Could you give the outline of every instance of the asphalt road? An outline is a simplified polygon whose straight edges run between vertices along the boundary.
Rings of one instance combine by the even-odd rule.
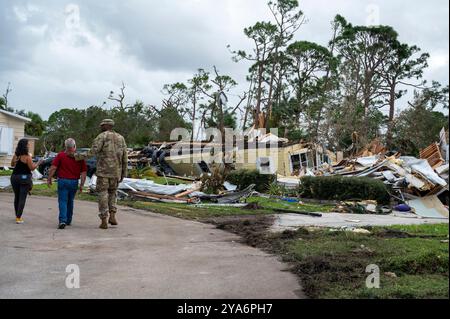
[[[12,194],[0,193],[0,298],[147,298],[156,299],[173,298],[177,299],[232,298],[240,299],[251,298],[271,299],[303,297],[297,277],[286,270],[286,266],[275,257],[253,248],[237,243],[238,238],[234,235],[214,228],[213,226],[122,207],[118,216],[119,226],[105,231],[98,229],[97,204],[77,201],[73,226],[64,230],[57,230],[57,199],[32,197],[28,201],[24,215],[25,225],[16,225],[12,205]],[[74,269],[65,269],[69,265],[78,265],[80,288],[67,288],[66,281],[72,286],[76,285]]]

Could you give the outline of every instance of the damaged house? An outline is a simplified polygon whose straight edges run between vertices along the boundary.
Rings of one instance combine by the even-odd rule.
[[[151,153],[151,162],[160,164],[167,175],[189,176],[197,178],[206,173],[210,173],[212,164],[225,162],[230,164],[236,169],[258,170],[261,174],[266,174],[301,177],[316,170],[325,163],[330,164],[335,161],[336,156],[319,145],[304,143],[292,143],[269,133],[259,139],[247,138],[243,141],[235,143],[231,151],[225,152],[221,144],[203,142],[185,143],[151,143],[146,152]],[[173,148],[178,146],[179,152]]]

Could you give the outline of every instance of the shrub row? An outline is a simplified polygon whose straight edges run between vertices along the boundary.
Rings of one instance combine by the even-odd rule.
[[[386,185],[381,181],[365,177],[354,177],[333,176],[329,177],[303,177],[299,189],[299,193],[301,197],[314,199],[346,201],[347,200],[375,200],[380,204],[389,204],[390,197]]]
[[[257,185],[256,186],[255,190],[259,192],[265,192],[269,189],[269,185],[275,181],[275,176],[273,175],[260,174],[258,170],[237,170],[229,173],[227,177],[227,181],[238,186],[238,189],[241,190],[253,184]]]

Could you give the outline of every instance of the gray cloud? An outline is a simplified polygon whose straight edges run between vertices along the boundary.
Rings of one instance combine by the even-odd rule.
[[[0,91],[11,81],[13,88],[10,98],[13,107],[24,108],[38,112],[46,117],[61,107],[81,107],[103,103],[110,90],[115,90],[123,80],[127,85],[128,103],[140,98],[147,103],[158,105],[162,97],[160,91],[164,83],[186,80],[197,68],[210,68],[215,64],[222,72],[231,74],[240,84],[237,94],[246,88],[245,77],[249,65],[233,63],[225,45],[230,44],[237,49],[249,49],[250,44],[243,34],[243,28],[261,20],[270,19],[264,0],[190,0],[150,1],[136,0],[117,2],[108,1],[68,0],[33,1],[21,0],[16,1],[0,0],[2,8],[0,15]],[[422,2],[375,0],[368,1],[354,0],[303,0],[300,4],[309,21],[299,32],[296,38],[326,44],[331,36],[330,23],[336,14],[341,14],[354,24],[365,24],[368,14],[368,4],[378,5],[381,24],[392,25],[399,33],[403,41],[417,45],[432,55],[430,67],[426,74],[427,78],[448,84],[448,38],[449,6],[447,1],[441,0]],[[79,8],[79,21],[75,13]]]

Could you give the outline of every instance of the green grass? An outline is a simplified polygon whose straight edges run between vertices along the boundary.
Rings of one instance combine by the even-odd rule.
[[[215,217],[235,216],[256,215],[264,215],[273,214],[273,210],[267,210],[263,209],[257,210],[247,210],[236,207],[232,207],[202,206],[181,204],[161,203],[153,202],[131,201],[123,201],[121,204],[135,208],[149,211],[166,215],[174,216],[179,218],[200,220]]]
[[[57,197],[57,184],[55,181],[50,188],[46,184],[34,185],[31,194],[36,196]],[[76,199],[80,200],[91,201],[97,201],[97,196],[86,193],[81,193],[80,195],[79,191],[76,196]]]
[[[359,287],[354,290],[346,289],[342,289],[337,286],[324,293],[323,298],[332,299],[351,299],[355,298],[366,299],[448,299],[448,291],[449,287],[448,282],[448,277],[437,275],[406,275],[396,278],[382,277],[380,284],[381,288],[379,289],[370,289],[363,287]]]
[[[135,208],[187,219],[205,219],[213,217],[238,216],[253,215],[272,215],[275,213],[272,209],[277,208],[293,210],[299,210],[311,212],[325,212],[330,210],[331,206],[309,205],[301,205],[285,202],[280,200],[257,197],[252,197],[247,200],[248,203],[258,203],[263,209],[249,210],[237,207],[217,206],[204,206],[180,204],[161,203],[153,202],[131,201],[123,201],[122,204]]]
[[[315,212],[329,212],[334,206],[326,205],[302,204],[289,202],[278,199],[270,198],[257,197],[253,197],[248,200],[248,202],[257,202],[261,206],[265,208],[274,209],[283,209],[296,211]]]
[[[426,225],[405,225],[393,226],[389,228],[391,229],[406,232],[413,235],[420,236],[420,235],[425,236],[442,236],[444,237],[449,235],[449,230],[448,225],[444,224],[430,224]],[[376,232],[384,228],[374,228],[372,232]]]
[[[297,272],[301,278],[307,294],[314,298],[449,298],[449,244],[442,241],[448,239],[449,224],[433,225],[380,227],[371,229],[372,234],[368,235],[356,234],[348,232],[332,232],[324,230],[309,231],[305,229],[301,229],[294,234],[293,238],[282,242],[281,249],[285,259],[296,263]],[[372,264],[379,265],[381,273],[381,289],[369,289],[365,287],[365,281],[368,275],[365,271],[366,267]],[[385,273],[395,273],[397,278],[388,277]]]

